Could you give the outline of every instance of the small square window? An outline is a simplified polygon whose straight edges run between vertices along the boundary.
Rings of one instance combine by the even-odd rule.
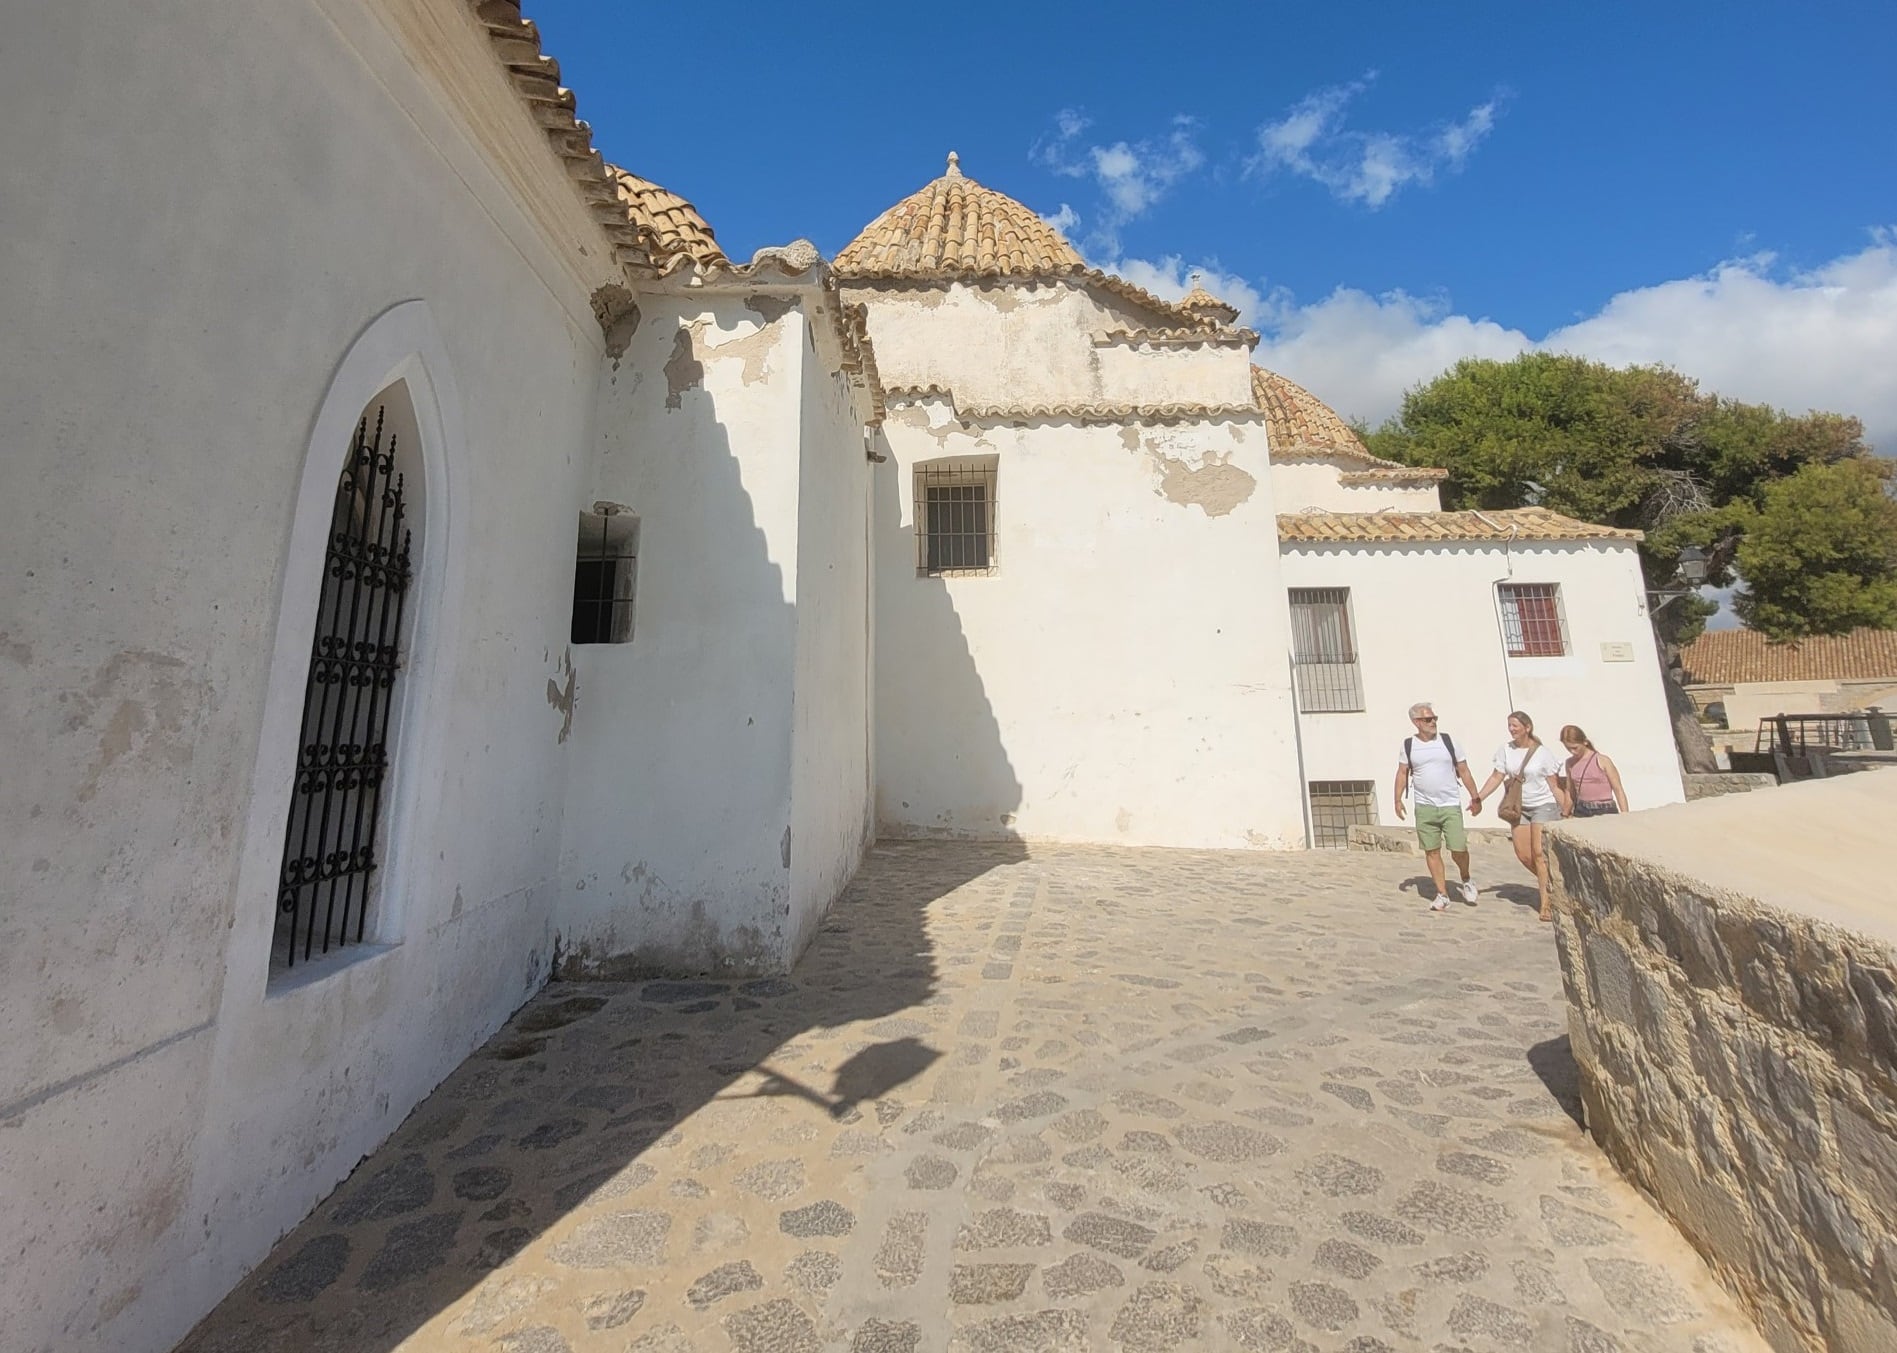
[[[1369,781],[1315,781],[1308,784],[1314,848],[1343,849],[1348,847],[1348,828],[1353,825],[1374,825],[1376,820],[1374,805],[1374,783]]]
[[[1498,586],[1507,651],[1510,657],[1536,657],[1563,656],[1568,651],[1558,584],[1513,584],[1505,583]]]
[[[917,526],[918,574],[924,576],[984,575],[992,572],[995,564],[996,528],[996,458],[988,457],[969,460],[928,462],[915,466],[915,517]]]
[[[626,643],[632,638],[638,538],[638,518],[615,507],[611,510],[581,514],[574,581],[571,641],[574,645]]]

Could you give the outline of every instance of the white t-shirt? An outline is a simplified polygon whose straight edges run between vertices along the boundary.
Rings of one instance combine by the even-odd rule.
[[[1410,789],[1413,802],[1418,805],[1452,807],[1460,806],[1461,799],[1454,760],[1441,733],[1429,740],[1416,735],[1410,740],[1409,755],[1406,759],[1399,747],[1399,765],[1412,767]]]
[[[1565,759],[1542,744],[1529,749],[1515,747],[1512,743],[1505,743],[1495,752],[1494,767],[1504,775],[1519,775],[1523,777],[1521,799],[1524,808],[1540,807],[1556,803],[1555,795],[1548,783],[1550,777],[1565,775]]]

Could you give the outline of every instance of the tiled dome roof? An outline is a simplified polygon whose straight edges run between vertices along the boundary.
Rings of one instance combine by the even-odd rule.
[[[1239,313],[1235,307],[1208,292],[1201,281],[1195,276],[1191,289],[1179,303],[1181,308],[1207,321],[1224,325],[1235,324]]]
[[[1085,262],[1059,233],[1026,206],[961,174],[957,156],[951,152],[946,173],[884,212],[836,256],[835,267],[840,273],[884,277],[922,277],[937,274],[978,274],[988,276],[1027,276],[1086,271]]]
[[[607,171],[617,180],[619,196],[642,243],[657,264],[681,254],[702,265],[724,265],[728,261],[715,239],[712,229],[691,203],[660,186],[611,165]]]
[[[1375,460],[1355,433],[1339,415],[1303,387],[1281,375],[1253,365],[1252,376],[1254,399],[1265,414],[1271,454],[1276,457],[1305,453],[1337,455],[1356,460]]]

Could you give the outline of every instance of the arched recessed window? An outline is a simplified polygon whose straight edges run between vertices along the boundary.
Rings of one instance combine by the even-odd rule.
[[[286,970],[368,936],[388,804],[391,745],[406,643],[414,618],[407,612],[422,490],[414,410],[405,384],[398,381],[377,395],[362,415],[341,466],[331,512],[278,891],[278,913],[271,968]]]

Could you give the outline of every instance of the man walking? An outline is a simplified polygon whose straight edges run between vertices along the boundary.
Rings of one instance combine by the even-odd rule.
[[[1452,739],[1438,731],[1438,718],[1430,702],[1419,702],[1408,710],[1416,735],[1404,739],[1395,784],[1395,810],[1400,820],[1406,816],[1406,789],[1414,795],[1416,831],[1436,893],[1430,909],[1437,913],[1447,908],[1448,889],[1441,852],[1445,841],[1460,875],[1458,894],[1465,903],[1475,905],[1479,891],[1470,876],[1470,858],[1458,784],[1470,793],[1469,814],[1479,815],[1482,801],[1465,760],[1460,756]]]

